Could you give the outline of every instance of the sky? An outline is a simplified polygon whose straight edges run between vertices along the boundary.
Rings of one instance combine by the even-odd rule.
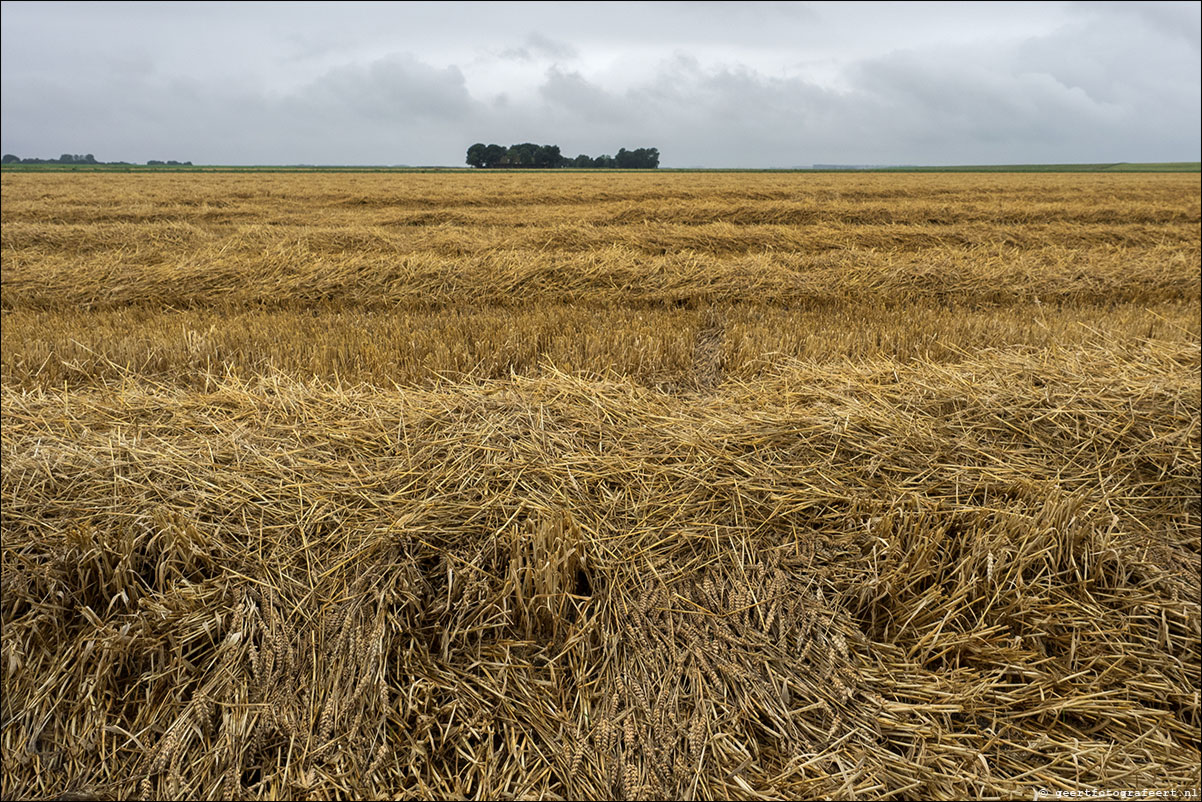
[[[658,147],[663,167],[783,168],[816,164],[927,165],[1199,160],[1202,147],[1200,2],[1033,3],[488,2],[478,3],[126,3],[0,3],[0,150],[26,158],[91,153],[100,161],[188,160],[198,164],[464,165],[466,148],[476,142],[558,144],[565,155],[615,153],[619,148]]]

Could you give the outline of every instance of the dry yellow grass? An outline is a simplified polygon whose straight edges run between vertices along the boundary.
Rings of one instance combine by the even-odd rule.
[[[0,794],[6,798],[1030,798],[1037,790],[1180,791],[1199,788],[1200,587],[1199,178],[1195,175],[110,175],[4,174],[0,363],[3,651],[0,655]]]
[[[740,175],[590,176],[302,175],[4,175],[2,308],[253,305],[447,308],[467,304],[581,303],[624,306],[755,302],[784,304],[914,298],[993,304],[1025,300],[1153,303],[1199,293],[1198,176],[820,176]]]
[[[746,380],[765,374],[786,358],[823,362],[887,357],[899,361],[957,362],[981,349],[1022,346],[1037,350],[1102,342],[1116,349],[1141,349],[1147,341],[1197,339],[1200,326],[1197,301],[1146,305],[1134,304],[1054,306],[1025,303],[975,310],[923,301],[882,306],[857,303],[811,308],[741,305],[686,309],[641,309],[556,305],[508,308],[466,306],[444,311],[416,310],[188,310],[166,311],[136,307],[112,310],[22,310],[5,313],[5,337],[0,342],[0,375],[9,386],[79,386],[143,378],[185,387],[204,387],[213,375],[232,375],[248,381],[265,374],[281,374],[300,381],[318,378],[344,384],[417,385],[540,374],[550,369],[597,377],[614,375],[667,391],[685,390],[693,385],[700,355],[696,344],[710,334],[713,365],[723,376]]]

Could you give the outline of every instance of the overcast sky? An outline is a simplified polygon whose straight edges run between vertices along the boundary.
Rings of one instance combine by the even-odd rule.
[[[492,1],[481,3],[2,3],[0,150],[25,157],[91,152],[100,160],[178,159],[208,164],[376,164],[463,165],[466,148],[475,141],[559,143],[565,155],[615,153],[619,147],[657,146],[665,167],[788,167],[814,164],[952,164],[1198,160],[1202,148],[1200,3],[1129,3],[521,3]]]

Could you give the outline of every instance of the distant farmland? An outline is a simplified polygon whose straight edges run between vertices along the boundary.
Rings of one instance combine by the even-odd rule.
[[[529,172],[99,173],[4,168],[0,300],[2,794],[3,798],[362,798],[893,799],[1030,798],[1038,791],[1182,791],[1202,787],[1199,773],[1202,256],[1200,176],[1194,171],[1143,175],[1100,173]]]
[[[741,173],[774,172],[786,173],[799,172],[1012,172],[1202,172],[1202,162],[1105,163],[924,166],[897,166],[863,167],[836,165],[815,165],[811,167],[775,168],[756,170],[721,168],[659,168],[659,172],[734,172]],[[336,173],[359,172],[467,172],[470,168],[460,166],[443,166],[371,165],[355,166],[323,165],[190,165],[98,164],[4,164],[2,172],[332,172]],[[546,172],[594,172],[586,168],[557,168]],[[545,172],[534,168],[524,168],[523,172]],[[626,172],[620,169],[607,169],[607,172]]]

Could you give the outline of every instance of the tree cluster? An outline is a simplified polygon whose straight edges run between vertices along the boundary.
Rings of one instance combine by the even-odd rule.
[[[58,159],[20,158],[12,154],[5,154],[0,161],[4,164],[87,164],[91,165],[100,164],[92,154],[81,155],[77,154],[62,154]]]
[[[620,149],[616,156],[604,155],[593,157],[582,154],[572,158],[562,156],[559,145],[538,145],[534,143],[524,143],[505,147],[494,144],[477,143],[468,148],[466,162],[470,166],[480,168],[599,168],[622,169],[658,169],[660,155],[657,148]]]
[[[131,163],[122,161],[112,162],[103,162],[97,161],[93,154],[62,154],[58,159],[21,158],[12,154],[4,154],[0,159],[0,163],[6,164],[27,164],[31,165],[50,164],[56,164],[130,166]],[[145,163],[149,166],[192,166],[191,161],[182,161],[170,160],[166,161],[156,160],[150,160]]]

